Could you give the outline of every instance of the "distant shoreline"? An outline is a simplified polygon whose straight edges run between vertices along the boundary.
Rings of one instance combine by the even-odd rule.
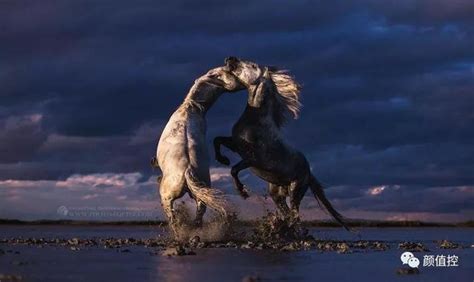
[[[166,226],[168,222],[159,220],[141,221],[105,221],[59,220],[36,220],[28,221],[13,219],[0,219],[0,225],[55,225],[78,226],[144,226],[148,225],[159,226]],[[386,221],[364,220],[352,220],[347,223],[351,227],[377,227],[381,228],[390,227],[470,227],[474,227],[474,221],[470,221],[454,223],[445,223],[413,221]],[[304,225],[311,227],[341,227],[338,223],[327,221],[304,221]],[[257,221],[253,220],[249,220],[247,221],[237,221],[236,224],[243,226],[254,226]]]

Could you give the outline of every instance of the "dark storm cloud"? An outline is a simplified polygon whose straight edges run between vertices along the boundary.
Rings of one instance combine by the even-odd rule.
[[[423,26],[431,26],[451,24],[472,24],[474,21],[472,14],[474,10],[474,2],[467,0],[455,0],[451,1],[435,0],[423,0],[419,1],[415,0],[409,0],[395,1],[391,0],[385,1],[381,1],[371,0],[373,1],[368,1],[369,5],[374,12],[379,13],[384,16],[387,21],[392,24],[409,24]]]
[[[2,163],[15,163],[24,160],[30,160],[45,140],[46,140],[47,136],[41,129],[41,123],[42,115],[36,114],[37,115],[16,116],[12,116],[5,119],[0,119],[0,154]]]
[[[1,1],[0,6],[0,179],[47,180],[66,179],[73,174],[141,172],[145,177],[154,174],[147,162],[154,153],[157,139],[170,114],[182,100],[194,79],[212,67],[222,64],[225,57],[235,55],[288,69],[304,85],[302,118],[288,124],[284,131],[290,142],[307,155],[316,174],[329,186],[346,187],[327,190],[336,198],[357,205],[368,204],[355,199],[376,199],[366,196],[365,190],[378,185],[402,185],[402,189],[430,197],[430,188],[474,185],[473,108],[474,100],[474,6],[471,1],[305,1],[171,1],[167,3],[152,1],[139,1],[133,5],[125,1]],[[231,126],[245,107],[245,92],[223,96],[209,114],[209,139],[217,135],[229,135]],[[226,177],[216,181],[229,192],[233,191]],[[263,184],[250,177],[248,182],[261,188]],[[382,201],[380,208],[392,209]],[[432,196],[436,203],[443,198]]]

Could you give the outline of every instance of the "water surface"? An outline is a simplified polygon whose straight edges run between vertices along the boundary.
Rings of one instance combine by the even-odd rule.
[[[437,228],[362,228],[358,236],[337,228],[319,228],[310,230],[314,236],[322,239],[361,240],[379,240],[389,244],[390,249],[386,251],[361,251],[348,254],[339,254],[334,252],[306,251],[284,252],[268,250],[214,249],[198,249],[195,256],[166,257],[156,254],[156,250],[139,246],[126,247],[131,252],[123,252],[119,249],[105,249],[101,247],[92,247],[78,251],[59,246],[33,246],[0,244],[0,248],[5,252],[0,258],[0,273],[21,275],[27,281],[240,281],[247,276],[259,276],[262,280],[275,281],[474,281],[474,248],[445,250],[437,247],[436,240],[447,239],[468,246],[474,244],[474,228]],[[154,226],[0,226],[0,238],[18,237],[53,238],[131,238],[151,238],[164,235],[165,229]],[[397,249],[398,243],[404,241],[422,242],[430,249],[430,253],[414,253],[421,261],[426,254],[441,255],[459,255],[459,267],[432,268],[420,267],[420,275],[401,276],[396,274],[396,270],[401,266],[400,255],[402,251]]]

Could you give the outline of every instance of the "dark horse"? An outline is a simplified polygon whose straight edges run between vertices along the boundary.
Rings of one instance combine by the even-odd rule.
[[[289,116],[297,117],[301,105],[299,101],[300,86],[285,71],[281,71],[271,67],[261,67],[252,62],[244,61],[234,57],[226,58],[226,65],[229,71],[237,77],[248,90],[248,99],[246,109],[233,128],[231,137],[215,137],[214,142],[216,161],[229,166],[229,159],[220,153],[220,144],[239,154],[242,160],[232,167],[231,172],[235,186],[242,197],[247,198],[249,194],[238,177],[240,171],[249,168],[256,175],[269,183],[269,193],[283,215],[290,215],[299,218],[299,205],[309,186],[317,200],[321,202],[334,219],[347,229],[342,217],[333,207],[326,197],[322,186],[311,172],[309,164],[304,155],[284,142],[280,132],[281,128]],[[286,199],[289,195],[291,209],[287,206]]]

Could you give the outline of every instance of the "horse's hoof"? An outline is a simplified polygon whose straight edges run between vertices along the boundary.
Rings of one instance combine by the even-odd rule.
[[[196,220],[193,222],[194,226],[194,227],[199,228],[201,228],[203,224],[202,221],[203,220]]]
[[[247,190],[244,188],[239,191],[240,192],[240,196],[244,199],[245,199],[249,198],[249,194]]]

